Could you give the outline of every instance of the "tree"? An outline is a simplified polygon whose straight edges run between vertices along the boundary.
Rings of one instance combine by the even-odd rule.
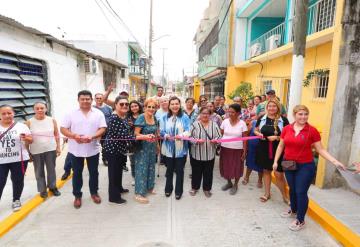
[[[241,97],[243,103],[246,105],[249,99],[250,99],[254,96],[254,92],[253,94],[251,83],[242,81],[238,87],[232,92],[227,96],[231,99],[232,99],[237,96]]]

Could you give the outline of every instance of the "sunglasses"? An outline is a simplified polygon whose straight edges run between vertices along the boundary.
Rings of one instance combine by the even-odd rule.
[[[120,103],[118,104],[122,107],[126,106],[127,108],[129,105],[129,103]]]
[[[147,109],[156,109],[156,107],[154,106],[147,106]]]
[[[101,100],[103,98],[94,98],[97,100]]]

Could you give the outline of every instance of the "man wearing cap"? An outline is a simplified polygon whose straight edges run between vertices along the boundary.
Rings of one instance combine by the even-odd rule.
[[[103,96],[103,100],[105,103],[106,104],[114,109],[115,109],[115,106],[114,101],[108,98],[110,94],[113,90],[115,86],[115,83],[111,83],[108,87],[106,91]],[[123,90],[118,94],[121,96],[126,96],[124,97],[129,98],[129,94],[127,90]]]
[[[279,100],[276,95],[275,90],[271,89],[266,92],[266,94],[267,100],[259,104],[256,109],[256,114],[258,118],[263,116],[264,114],[265,116],[265,108],[267,103],[269,99],[272,99],[277,98],[278,102]],[[281,115],[284,117],[288,116],[287,115],[285,107],[281,104]]]

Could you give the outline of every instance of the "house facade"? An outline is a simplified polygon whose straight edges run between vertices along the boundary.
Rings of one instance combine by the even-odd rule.
[[[107,81],[119,80],[120,71],[128,67],[114,60],[97,55],[87,51],[79,49],[65,42],[30,27],[27,27],[16,21],[4,16],[0,16],[0,41],[1,45],[0,56],[0,105],[7,104],[14,106],[17,120],[21,121],[31,118],[34,113],[32,109],[34,104],[39,101],[47,102],[50,114],[60,121],[66,113],[71,109],[75,109],[78,105],[77,100],[77,95],[78,91],[85,89],[89,90],[93,93],[104,92]]]
[[[239,0],[233,2],[233,13],[234,17],[229,28],[231,38],[229,42],[233,48],[229,51],[231,63],[228,67],[225,88],[225,95],[229,95],[242,82],[251,82],[254,94],[263,94],[270,89],[274,89],[282,104],[287,106],[291,79],[293,40],[293,21],[295,14],[295,0]],[[302,89],[301,103],[309,107],[310,111],[310,121],[321,133],[323,144],[327,147],[329,142],[332,119],[336,88],[338,78],[339,52],[342,38],[341,37],[343,10],[344,1],[334,0],[310,0],[307,12],[307,31],[304,73],[304,85]],[[327,182],[325,176],[329,168],[321,157],[317,164],[316,186],[323,187]]]

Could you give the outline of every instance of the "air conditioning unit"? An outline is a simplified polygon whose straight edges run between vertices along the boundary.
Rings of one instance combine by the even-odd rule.
[[[269,51],[275,49],[279,47],[281,42],[281,36],[280,34],[276,34],[271,36],[267,39],[266,40],[266,50]]]
[[[97,74],[99,70],[99,68],[98,61],[94,59],[90,58],[88,58],[84,60],[84,65],[85,71],[86,73]]]
[[[257,56],[261,54],[261,43],[257,43],[253,44],[250,48],[250,58]]]

